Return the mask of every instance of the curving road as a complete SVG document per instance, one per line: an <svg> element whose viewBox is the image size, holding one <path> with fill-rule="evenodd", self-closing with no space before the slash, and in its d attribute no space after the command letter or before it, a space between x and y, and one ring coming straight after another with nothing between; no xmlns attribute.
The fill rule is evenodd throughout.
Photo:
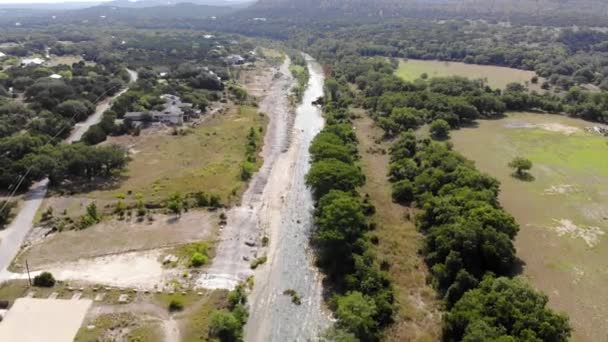
<svg viewBox="0 0 608 342"><path fill-rule="evenodd" d="M35 216L46 194L48 187L48 179L45 179L32 185L28 193L24 196L24 200L19 212L9 226L0 232L0 282L10 279L10 273L7 269L10 264L17 254L28 232L32 229ZM100 122L104 112L110 108L112 101L128 90L128 86L115 95L100 102L97 106L95 112L84 122L76 125L70 136L66 140L67 144L79 141L86 132L91 126ZM138 77L137 72L127 69L131 78L130 82L135 82Z"/></svg>

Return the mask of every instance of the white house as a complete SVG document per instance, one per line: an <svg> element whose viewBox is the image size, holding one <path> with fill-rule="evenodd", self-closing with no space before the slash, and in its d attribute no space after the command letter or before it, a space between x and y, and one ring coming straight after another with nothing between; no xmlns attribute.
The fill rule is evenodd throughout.
<svg viewBox="0 0 608 342"><path fill-rule="evenodd" d="M43 64L45 60L41 58L35 57L37 58L30 58L22 59L21 61L21 65L26 66L37 65L41 65Z"/></svg>
<svg viewBox="0 0 608 342"><path fill-rule="evenodd" d="M7 57L6 56L6 54L2 52L0 52L0 59Z"/></svg>
<svg viewBox="0 0 608 342"><path fill-rule="evenodd" d="M61 75L57 74L53 74L49 76L49 78L54 79L61 79L62 77Z"/></svg>

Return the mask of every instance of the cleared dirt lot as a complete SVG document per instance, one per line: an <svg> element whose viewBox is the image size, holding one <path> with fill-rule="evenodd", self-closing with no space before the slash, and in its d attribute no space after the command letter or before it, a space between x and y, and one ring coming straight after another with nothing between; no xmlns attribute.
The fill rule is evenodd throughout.
<svg viewBox="0 0 608 342"><path fill-rule="evenodd" d="M0 324L0 341L41 342L39 341L69 342L73 340L92 302L91 300L72 300L50 299L20 298L13 305ZM36 326L31 326L34 321Z"/></svg>
<svg viewBox="0 0 608 342"><path fill-rule="evenodd" d="M218 226L218 214L204 211L191 211L178 218L174 216L156 215L153 223L146 220L144 222L111 220L83 230L69 231L54 234L32 245L19 255L15 263L16 268L22 269L26 258L31 268L37 269L45 265L61 262L76 261L83 258L90 258L139 250L148 250L177 245L198 241L213 239Z"/></svg>

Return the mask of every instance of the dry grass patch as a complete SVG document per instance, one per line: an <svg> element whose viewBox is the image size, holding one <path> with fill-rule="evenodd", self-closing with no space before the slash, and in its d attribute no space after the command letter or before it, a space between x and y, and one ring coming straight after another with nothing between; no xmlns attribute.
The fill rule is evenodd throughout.
<svg viewBox="0 0 608 342"><path fill-rule="evenodd" d="M427 74L428 78L436 77L459 76L466 77L472 79L486 79L487 83L490 87L504 89L507 84L514 82L523 84L528 83L530 90L543 91L540 86L546 80L540 77L537 84L532 84L530 79L535 76L535 72L525 70L503 67L487 65L467 64L459 62L450 62L427 60L421 60L410 59L406 60L400 60L398 69L395 74L406 81L413 81L421 77L422 74Z"/></svg>
<svg viewBox="0 0 608 342"><path fill-rule="evenodd" d="M372 233L379 238L379 243L376 249L379 259L390 264L389 272L395 286L398 305L400 310L395 323L386 331L385 340L390 341L435 341L440 339L440 313L435 291L426 284L427 270L425 265L418 253L422 243L422 236L416 229L413 223L405 220L411 210L392 202L391 191L391 186L387 178L389 160L388 151L389 143L376 143L382 135L382 131L374 126L373 122L365 113L360 112L360 118L355 121L356 130L359 141L359 151L362 158L361 163L368 182L361 190L370 196L371 203L376 207L375 219L378 228Z"/></svg>
<svg viewBox="0 0 608 342"><path fill-rule="evenodd" d="M34 244L19 254L14 263L13 268L22 271L26 258L31 268L35 268L50 264L74 261L84 258L93 258L113 254L175 246L203 240L214 240L218 227L217 213L202 211L191 211L178 218L172 216L156 215L153 222L132 220L113 220L105 221L84 230L73 230L56 233Z"/></svg>
<svg viewBox="0 0 608 342"><path fill-rule="evenodd" d="M154 134L145 134L139 137L117 137L109 139L108 143L116 143L130 148L132 160L129 164L124 180L114 188L110 190L91 192L86 196L101 199L113 199L124 197L128 200L133 200L131 195L142 194L145 202L166 200L172 193L179 192L183 194L201 191L220 195L222 200L228 204L233 204L239 199L247 184L240 177L240 165L245 160L247 135L252 127L257 130L266 127L267 119L253 107L242 106L230 109L224 114L215 114L200 126L190 129L183 135L173 135L169 132Z"/></svg>
<svg viewBox="0 0 608 342"><path fill-rule="evenodd" d="M149 342L158 342L162 341L162 334L157 324L143 320L139 317L131 313L110 313L100 315L80 329L74 340L76 342L116 341Z"/></svg>

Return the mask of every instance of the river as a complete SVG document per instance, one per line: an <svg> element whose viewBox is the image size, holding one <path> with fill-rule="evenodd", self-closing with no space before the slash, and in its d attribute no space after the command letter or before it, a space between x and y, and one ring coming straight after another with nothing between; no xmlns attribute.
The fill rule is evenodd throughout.
<svg viewBox="0 0 608 342"><path fill-rule="evenodd" d="M312 140L323 128L324 122L320 108L311 104L319 97L323 95L324 76L320 65L307 55L310 80L301 105L296 109L292 140L289 148L277 162L270 178L270 183L284 184L280 197L271 198L260 220L265 223L270 242L268 253L268 262L255 276L255 286L250 299L250 318L245 328L245 341L301 341L316 340L318 336L329 324L329 315L323 303L323 289L319 272L313 264L313 258L309 243L310 234L313 228L313 200L309 189L305 183L305 176L309 169L310 156L308 150ZM301 298L301 305L292 304L291 297L283 294L287 289L294 290Z"/></svg>

